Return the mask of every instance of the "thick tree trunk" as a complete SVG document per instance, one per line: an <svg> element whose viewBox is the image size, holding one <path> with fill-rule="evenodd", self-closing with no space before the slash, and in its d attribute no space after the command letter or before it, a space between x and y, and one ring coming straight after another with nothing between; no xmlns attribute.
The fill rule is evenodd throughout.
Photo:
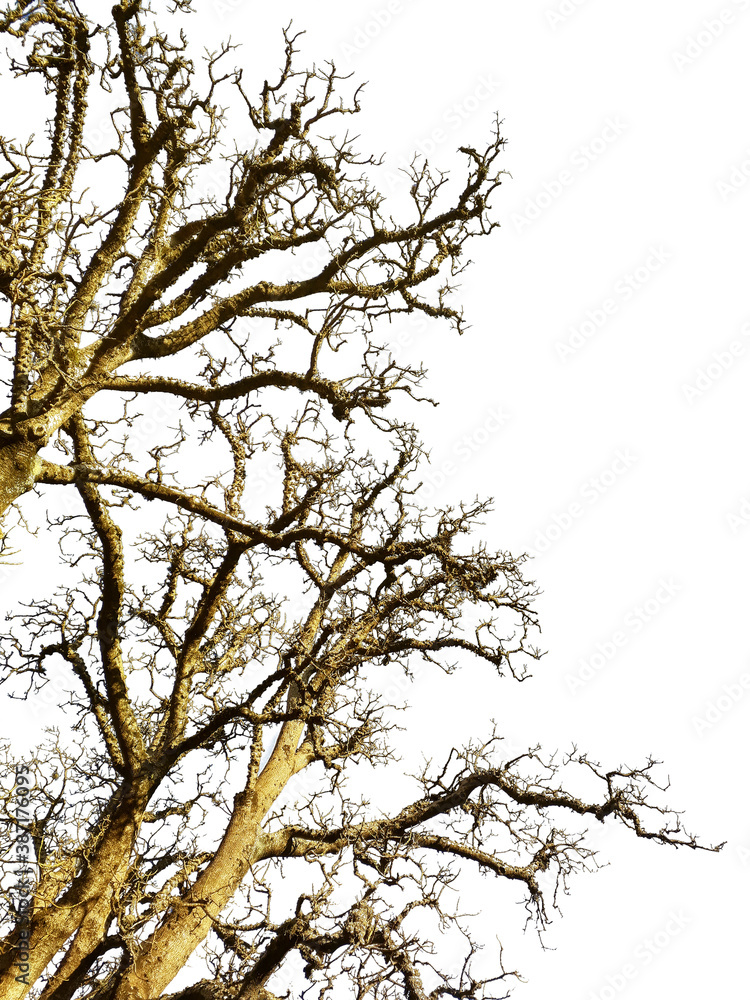
<svg viewBox="0 0 750 1000"><path fill-rule="evenodd" d="M3 952L0 956L0 997L4 1000L21 1000L74 933L66 956L53 979L55 984L73 973L83 959L100 941L112 913L113 903L126 878L134 845L147 803L153 791L152 784L144 783L125 792L106 821L106 828L85 869L61 898L32 916L28 942L28 960L20 969L18 961L21 944L17 934L11 933L2 943Z"/></svg>
<svg viewBox="0 0 750 1000"><path fill-rule="evenodd" d="M114 992L113 1000L150 1000L161 995L208 933L215 919L238 890L246 874L261 855L260 846L263 818L294 772L298 743L305 724L296 722L286 722L276 746L255 785L237 796L231 821L213 859L185 897L175 901L172 910L144 946L137 959Z"/></svg>

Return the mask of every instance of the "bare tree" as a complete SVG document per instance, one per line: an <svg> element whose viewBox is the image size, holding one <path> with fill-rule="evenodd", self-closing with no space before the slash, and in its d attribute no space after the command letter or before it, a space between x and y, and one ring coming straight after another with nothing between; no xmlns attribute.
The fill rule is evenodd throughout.
<svg viewBox="0 0 750 1000"><path fill-rule="evenodd" d="M23 509L29 490L71 499L49 517L76 582L17 609L2 644L5 673L17 697L43 686L53 662L69 671L68 734L51 732L32 763L3 788L8 815L19 790L36 803L32 818L4 828L4 857L20 836L32 845L39 871L30 908L20 907L6 881L9 912L0 960L2 998L142 1000L162 996L189 961L194 985L173 994L184 1000L273 1000L296 974L314 993L415 999L507 995L499 953L491 980L476 973L474 931L448 899L448 887L475 867L524 892L530 918L543 927L558 885L593 858L579 824L609 819L661 844L699 846L664 805L647 801L654 763L605 769L579 752L545 758L539 747L508 754L498 733L447 755L415 777L415 794L401 805L371 803L351 789L369 768L396 767L389 734L400 705L385 694L415 674L483 663L522 680L527 658L537 658L534 586L523 577L524 556L490 552L466 539L488 507L481 502L430 512L418 504L420 445L393 399L418 396L422 370L395 361L387 346L388 324L415 311L462 328L449 296L468 238L493 231L487 204L501 180L499 125L485 150L466 147L467 179L452 192L447 180L416 161L406 181L411 205L402 223L386 215L370 180L378 163L358 157L348 134L328 134L360 105L333 65L298 71L293 36L286 31L284 68L253 100L240 71L226 67L230 46L194 66L184 38L170 38L144 0L119 0L108 24L93 23L71 0L17 0L0 18L15 76L42 87L52 105L45 138L3 139L1 288L6 305L9 405L0 419L0 501L6 516ZM228 148L223 93L250 136ZM255 490L257 468L268 471L265 490ZM189 0L175 0L171 12L188 13ZM91 117L107 101L104 125ZM210 172L222 164L221 190Z"/></svg>

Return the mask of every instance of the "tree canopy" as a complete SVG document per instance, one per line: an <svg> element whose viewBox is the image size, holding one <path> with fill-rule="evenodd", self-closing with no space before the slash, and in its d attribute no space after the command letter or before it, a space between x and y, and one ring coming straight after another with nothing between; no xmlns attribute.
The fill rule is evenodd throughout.
<svg viewBox="0 0 750 1000"><path fill-rule="evenodd" d="M542 927L568 875L593 860L580 824L610 820L660 844L699 846L658 796L654 765L604 767L582 753L507 752L497 730L463 748L453 747L447 710L445 758L413 777L413 794L398 805L355 791L370 775L400 773L389 736L415 673L458 670L467 685L479 664L520 680L538 652L534 584L525 577L525 555L491 551L473 539L487 502L429 511L419 501L424 454L402 401L417 402L425 372L395 359L387 343L392 324L414 312L462 331L463 317L452 295L469 240L495 230L490 201L502 182L500 122L483 148L462 147L466 172L458 183L415 160L406 178L410 206L394 219L374 185L378 160L359 154L346 123L359 109L360 91L330 63L300 70L292 29L285 30L280 75L254 91L230 44L194 64L186 36L169 32L169 12L188 13L191 4L120 0L102 22L65 0L20 0L0 14L12 72L23 86L39 88L50 108L45 132L33 121L26 136L2 138L0 279L5 325L2 361L9 402L0 419L0 506L7 520L23 512L29 491L68 498L64 513L49 512L67 574L12 614L3 641L3 677L16 697L39 689L53 660L69 672L68 731L50 733L24 769L6 746L4 857L26 842L36 862L33 890L25 903L11 877L2 884L7 913L0 965L3 998L142 1000L164 996L181 971L194 981L170 994L183 1000L273 1000L288 990L414 1000L508 995L498 945L493 976L475 972L479 939L448 892L473 868L523 892L530 919Z"/></svg>

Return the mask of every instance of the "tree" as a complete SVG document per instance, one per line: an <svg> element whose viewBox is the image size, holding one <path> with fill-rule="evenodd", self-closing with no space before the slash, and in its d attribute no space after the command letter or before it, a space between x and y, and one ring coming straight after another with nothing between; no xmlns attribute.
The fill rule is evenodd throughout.
<svg viewBox="0 0 750 1000"><path fill-rule="evenodd" d="M501 183L499 122L486 149L465 148L467 178L452 194L447 179L416 160L408 176L410 207L404 222L391 218L370 180L378 163L358 157L350 136L327 131L360 107L333 65L299 71L289 29L281 75L251 100L241 71L227 68L230 45L194 66L184 37L170 38L145 0L119 0L109 25L92 21L70 0L19 0L1 16L15 75L43 88L52 105L46 138L3 139L1 290L7 306L9 406L0 419L0 506L9 518L34 488L71 496L65 514L50 516L71 583L18 609L3 641L5 673L17 696L43 685L52 661L70 671L69 734L52 733L26 771L9 759L4 853L32 844L39 874L28 909L5 883L10 913L0 959L3 998L131 1000L161 996L190 961L196 984L174 993L182 999L271 1000L297 962L300 981L360 996L497 996L507 975L498 959L493 980L476 973L474 932L448 900L448 888L474 867L524 890L530 918L543 927L558 885L593 858L577 823L611 819L660 844L699 846L674 813L648 799L654 766L604 768L580 752L548 757L537 747L508 754L498 733L425 766L413 797L394 807L381 785L381 807L351 789L394 759L389 733L397 716L385 693L395 677L404 690L416 673L483 664L523 680L526 658L537 659L534 585L524 577L524 558L467 541L488 506L481 501L429 512L418 503L420 444L394 400L417 400L423 371L395 361L387 348L388 324L415 311L463 329L450 295L469 238L493 232L488 201ZM223 129L230 113L243 115L251 138L229 150ZM105 99L111 114L102 130L89 110ZM255 490L257 468L270 469L268 489ZM32 816L16 809L19 799L37 803ZM175 0L170 12L189 13L189 0ZM462 962L445 959L463 942Z"/></svg>

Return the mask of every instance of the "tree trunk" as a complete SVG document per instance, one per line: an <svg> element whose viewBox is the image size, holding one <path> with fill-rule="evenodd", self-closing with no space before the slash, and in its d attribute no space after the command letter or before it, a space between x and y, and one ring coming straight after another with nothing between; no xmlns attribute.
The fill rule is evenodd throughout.
<svg viewBox="0 0 750 1000"><path fill-rule="evenodd" d="M235 808L225 834L212 860L185 897L176 900L171 911L145 944L133 966L125 975L115 991L113 1000L147 1000L160 996L185 965L191 955L208 934L214 920L237 891L250 868L259 858L259 843L263 818L294 772L297 747L305 724L294 720L285 724L276 746L254 787L246 789L235 798Z"/></svg>
<svg viewBox="0 0 750 1000"><path fill-rule="evenodd" d="M31 917L29 932L29 957L24 969L19 970L18 960L21 943L16 930L2 942L3 953L0 957L0 997L4 1000L21 1000L72 935L76 935L53 979L56 984L65 975L71 975L86 955L99 941L111 915L113 902L124 882L131 862L133 846L139 830L147 803L153 791L153 783L146 782L125 791L105 822L106 827L84 870L62 897Z"/></svg>

